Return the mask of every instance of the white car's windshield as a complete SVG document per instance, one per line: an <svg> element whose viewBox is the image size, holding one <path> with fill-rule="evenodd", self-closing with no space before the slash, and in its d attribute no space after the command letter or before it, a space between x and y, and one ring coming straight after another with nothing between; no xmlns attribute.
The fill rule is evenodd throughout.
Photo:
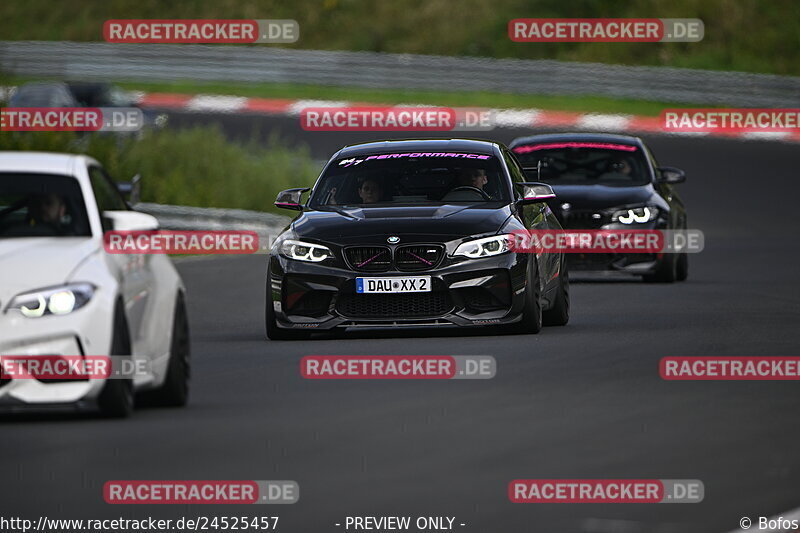
<svg viewBox="0 0 800 533"><path fill-rule="evenodd" d="M31 237L86 236L91 235L83 197L78 183L73 177L44 174L0 173L0 238Z"/></svg>

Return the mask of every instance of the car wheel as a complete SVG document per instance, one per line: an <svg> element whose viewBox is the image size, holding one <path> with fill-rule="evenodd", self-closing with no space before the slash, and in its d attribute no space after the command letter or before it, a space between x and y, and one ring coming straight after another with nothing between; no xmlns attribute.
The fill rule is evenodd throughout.
<svg viewBox="0 0 800 533"><path fill-rule="evenodd" d="M543 318L540 297L540 286L538 278L538 269L535 260L531 259L533 267L528 269L528 277L526 281L525 299L522 319L519 323L512 324L510 332L520 334L536 334L541 331Z"/></svg>
<svg viewBox="0 0 800 533"><path fill-rule="evenodd" d="M150 405L158 406L179 407L187 405L189 395L191 351L190 346L190 339L187 313L183 295L179 294L176 303L173 321L173 328L169 359L166 378L162 386L155 390L147 392L144 397Z"/></svg>
<svg viewBox="0 0 800 533"><path fill-rule="evenodd" d="M676 270L676 281L685 281L688 277L688 253L683 253L679 255Z"/></svg>
<svg viewBox="0 0 800 533"><path fill-rule="evenodd" d="M278 327L273 302L270 295L271 288L269 282L270 277L268 273L267 277L265 311L265 325L266 335L269 340L293 340L307 338L308 335L298 331L283 329Z"/></svg>
<svg viewBox="0 0 800 533"><path fill-rule="evenodd" d="M648 283L673 283L676 279L677 256L673 253L666 253L661 262L657 265L655 273L643 275L643 280Z"/></svg>
<svg viewBox="0 0 800 533"><path fill-rule="evenodd" d="M114 418L126 418L133 412L134 402L133 380L129 379L108 379L105 384L97 400L98 408L103 416ZM113 327L113 335L110 356L131 355L131 348L130 335L122 302L118 301L115 307Z"/></svg>
<svg viewBox="0 0 800 533"><path fill-rule="evenodd" d="M554 303L551 309L543 312L543 325L548 326L563 326L567 324L569 320L570 303L569 288L569 278L566 258L562 255L561 265L559 275L559 284Z"/></svg>

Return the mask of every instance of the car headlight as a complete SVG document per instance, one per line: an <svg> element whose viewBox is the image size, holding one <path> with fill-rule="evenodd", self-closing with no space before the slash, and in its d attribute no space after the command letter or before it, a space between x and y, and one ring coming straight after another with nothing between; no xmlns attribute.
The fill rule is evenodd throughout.
<svg viewBox="0 0 800 533"><path fill-rule="evenodd" d="M642 207L631 208L615 211L612 216L612 222L618 222L624 224L645 223L653 220L657 217L659 212L658 208L651 206L644 206Z"/></svg>
<svg viewBox="0 0 800 533"><path fill-rule="evenodd" d="M512 236L507 234L503 234L464 242L457 247L454 253L455 256L462 256L470 258L480 258L493 256L502 254L509 251L509 241Z"/></svg>
<svg viewBox="0 0 800 533"><path fill-rule="evenodd" d="M287 258L296 260L314 262L320 262L333 257L333 253L328 247L321 245L295 240L286 239L280 245L280 253Z"/></svg>
<svg viewBox="0 0 800 533"><path fill-rule="evenodd" d="M96 289L94 285L87 283L76 283L62 286L37 290L18 295L11 300L8 310L15 309L27 318L37 318L48 315L66 315L86 305L90 300Z"/></svg>

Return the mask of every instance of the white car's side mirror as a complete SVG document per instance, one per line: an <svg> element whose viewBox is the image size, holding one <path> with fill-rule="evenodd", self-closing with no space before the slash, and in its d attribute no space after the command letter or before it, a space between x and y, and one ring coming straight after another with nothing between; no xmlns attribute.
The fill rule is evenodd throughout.
<svg viewBox="0 0 800 533"><path fill-rule="evenodd" d="M104 216L112 222L114 231L142 231L157 230L159 226L158 220L151 215L134 211L105 211Z"/></svg>

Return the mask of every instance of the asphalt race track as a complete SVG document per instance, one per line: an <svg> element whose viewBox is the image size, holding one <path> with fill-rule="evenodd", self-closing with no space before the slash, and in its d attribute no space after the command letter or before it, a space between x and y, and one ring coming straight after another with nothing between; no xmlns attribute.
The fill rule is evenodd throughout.
<svg viewBox="0 0 800 533"><path fill-rule="evenodd" d="M483 331L451 330L349 334L345 339L320 339L304 342L267 342L263 330L265 256L187 260L178 266L187 284L193 347L193 398L188 409L140 409L127 421L108 421L85 415L27 415L2 418L0 514L36 518L168 517L221 515L280 515L279 532L344 532L344 518L357 515L454 516L463 532L722 533L738 528L739 518L778 515L800 506L800 391L796 382L667 382L659 377L658 360L667 355L797 356L800 303L798 216L800 146L775 142L656 137L647 138L661 164L685 168L689 181L679 189L688 209L690 227L705 231L705 251L690 257L690 279L685 283L651 286L634 279L572 282L572 321L564 328L547 328L538 336L495 336ZM102 484L112 479L265 479L298 481L301 501L292 506L113 506L103 503ZM497 376L493 380L419 381L310 381L299 377L299 358L309 355L494 355L498 362ZM510 504L507 483L516 478L626 478L699 479L705 483L705 500L699 504ZM305 142L320 160L344 144L383 137L379 134L306 133L290 118L173 114L171 124L218 120L232 136L259 126L263 135L276 128L290 142ZM532 131L504 129L476 135L506 141Z"/></svg>

